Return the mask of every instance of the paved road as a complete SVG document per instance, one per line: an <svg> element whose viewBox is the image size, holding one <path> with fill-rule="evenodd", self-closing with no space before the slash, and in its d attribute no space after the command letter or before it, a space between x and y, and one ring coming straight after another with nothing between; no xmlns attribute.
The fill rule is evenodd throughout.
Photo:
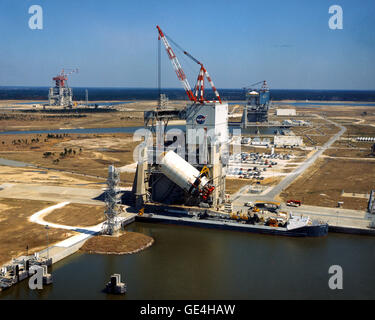
<svg viewBox="0 0 375 320"><path fill-rule="evenodd" d="M2 158L0 158L0 165L15 167L29 167L27 166L35 167L35 166L22 162L18 161L10 160Z"/></svg>
<svg viewBox="0 0 375 320"><path fill-rule="evenodd" d="M318 115L314 115L340 128L340 131L337 133L315 152L311 157L283 179L280 183L270 190L265 194L261 195L249 195L241 193L243 189L233 197L234 204L239 203L243 203L247 201L253 201L254 199L261 200L272 200L279 194L284 190L294 181L300 176L321 156L325 150L331 146L334 142L340 138L342 134L346 131L345 127L330 120L324 119Z"/></svg>
<svg viewBox="0 0 375 320"><path fill-rule="evenodd" d="M268 192L266 196L271 199L272 199L280 193L285 189L295 180L311 166L332 144L340 138L342 134L346 131L345 127L327 119L324 119L340 128L340 131L337 133L328 141L317 151L306 161L299 167L296 168L291 174L287 176L276 186L269 192ZM320 116L317 117L321 118Z"/></svg>
<svg viewBox="0 0 375 320"><path fill-rule="evenodd" d="M95 235L102 230L103 223L94 226L88 227L70 226L58 224L51 223L44 220L43 217L51 213L55 210L63 207L69 204L71 202L64 202L48 207L37 212L32 215L28 221L53 228L63 229L77 232L78 234L57 243L53 244L49 247L39 252L39 256L47 259L52 258L52 262L54 263L77 251L80 248L84 241ZM135 214L130 213L126 212L119 217L119 221L133 221Z"/></svg>

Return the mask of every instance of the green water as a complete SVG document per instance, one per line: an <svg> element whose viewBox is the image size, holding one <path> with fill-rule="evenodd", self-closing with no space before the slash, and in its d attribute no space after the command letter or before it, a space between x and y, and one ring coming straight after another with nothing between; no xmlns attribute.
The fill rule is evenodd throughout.
<svg viewBox="0 0 375 320"><path fill-rule="evenodd" d="M375 299L375 237L334 234L321 238L293 238L277 236L251 234L232 231L215 230L181 226L141 223L136 223L128 227L128 230L142 232L153 237L155 241L153 246L138 254L121 256L113 256L78 253L53 266L54 284L39 292L29 290L27 280L0 294L0 299ZM123 296L106 295L102 290L112 273L120 273L128 285L128 293ZM330 290L328 286L329 275L328 270L331 265L340 265L343 269L343 290Z"/></svg>

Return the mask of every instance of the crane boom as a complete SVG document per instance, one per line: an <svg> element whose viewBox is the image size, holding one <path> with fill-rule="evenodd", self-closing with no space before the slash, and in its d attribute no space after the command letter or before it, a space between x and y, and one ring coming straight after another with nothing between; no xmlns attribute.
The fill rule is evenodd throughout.
<svg viewBox="0 0 375 320"><path fill-rule="evenodd" d="M194 96L189 83L183 70L175 54L164 34L158 25L157 27L159 34L159 35L165 46L168 55L171 61L173 67L179 80L180 80L188 96L189 100L196 102L196 100L195 96Z"/></svg>
<svg viewBox="0 0 375 320"><path fill-rule="evenodd" d="M65 74L65 69L61 69L63 70L55 77L53 79L56 83L56 87L65 87L66 83L66 82L68 79L68 77L67 76L73 73L78 73L78 68L76 69L72 69L70 72L66 73Z"/></svg>
<svg viewBox="0 0 375 320"><path fill-rule="evenodd" d="M186 51L182 50L185 55L186 55L195 62L200 65L200 70L195 88L195 93L192 92L190 85L182 68L165 35L159 26L157 27L159 34L159 40L162 39L166 49L168 55L170 59L177 76L182 83L190 101L203 103L207 102L209 103L217 101L209 101L204 98L204 81L206 77L220 104L223 102L210 76L205 68L201 62L199 61ZM170 39L173 43L175 42Z"/></svg>

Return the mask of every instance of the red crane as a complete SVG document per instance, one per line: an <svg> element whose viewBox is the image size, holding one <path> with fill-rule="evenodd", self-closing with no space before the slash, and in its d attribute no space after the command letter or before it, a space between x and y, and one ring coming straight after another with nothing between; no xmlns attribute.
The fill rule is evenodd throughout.
<svg viewBox="0 0 375 320"><path fill-rule="evenodd" d="M54 79L52 80L56 82L56 87L65 87L65 83L68 79L67 76L73 73L78 73L78 69L73 69L69 72L67 74L63 68L62 71L56 77L52 78Z"/></svg>
<svg viewBox="0 0 375 320"><path fill-rule="evenodd" d="M165 35L159 26L157 27L159 34L159 40L162 40L166 49L169 58L170 58L172 65L188 96L189 100L196 103L198 102L202 104L207 103L217 102L222 103L221 98L211 78L208 73L203 64L186 51L182 50L185 55L186 55L200 66L200 70L198 76L197 82L195 88L195 92L193 93L189 83L183 70L178 60ZM205 79L206 77L218 100L214 100L210 101L204 98L205 84Z"/></svg>

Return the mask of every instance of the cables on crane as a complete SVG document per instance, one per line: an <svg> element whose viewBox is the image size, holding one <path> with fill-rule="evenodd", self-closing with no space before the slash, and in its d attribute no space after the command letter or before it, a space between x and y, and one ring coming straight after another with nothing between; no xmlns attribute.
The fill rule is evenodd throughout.
<svg viewBox="0 0 375 320"><path fill-rule="evenodd" d="M185 50L169 37L166 36L160 28L161 27L157 26L159 37L163 42L165 46L168 55L171 61L172 65L188 96L191 101L203 103L208 102L217 102L215 101L209 101L204 98L204 79L206 78L210 84L219 102L222 103L221 98L210 76L207 71L204 67L202 63L200 62ZM172 43L187 56L195 62L201 66L198 77L196 85L194 95L191 89L190 85L182 68L175 54L168 41L169 39Z"/></svg>
<svg viewBox="0 0 375 320"><path fill-rule="evenodd" d="M172 39L164 33L164 34L169 41L178 49L184 54L194 61L195 62L200 65L202 65L203 64L199 61L184 49L179 45Z"/></svg>
<svg viewBox="0 0 375 320"><path fill-rule="evenodd" d="M267 83L267 81L265 80L261 81L260 81L250 85L251 86L244 87L241 89L246 90L250 90L254 88L254 86L256 86L260 84L262 84L261 90L267 90L269 89Z"/></svg>

